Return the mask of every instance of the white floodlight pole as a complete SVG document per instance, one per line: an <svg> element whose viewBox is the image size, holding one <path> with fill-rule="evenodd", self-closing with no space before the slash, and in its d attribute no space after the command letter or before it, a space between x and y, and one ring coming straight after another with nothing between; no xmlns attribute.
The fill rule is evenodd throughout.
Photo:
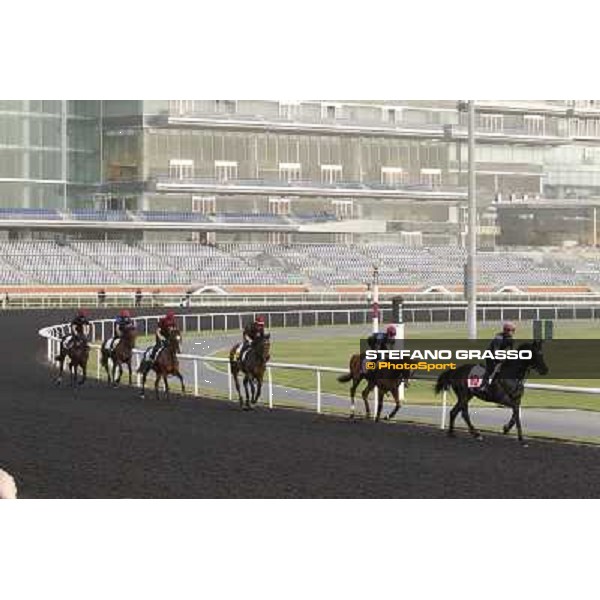
<svg viewBox="0 0 600 600"><path fill-rule="evenodd" d="M467 322L469 339L477 339L477 258L476 254L477 226L476 195L475 158L475 103L472 99L468 105L468 226L466 283L467 287Z"/></svg>
<svg viewBox="0 0 600 600"><path fill-rule="evenodd" d="M374 266L373 274L372 293L372 331L374 334L379 332L379 316L380 312L379 307L379 276L378 267ZM375 387L374 392L374 407L373 418L376 419L379 407L379 392L378 387Z"/></svg>

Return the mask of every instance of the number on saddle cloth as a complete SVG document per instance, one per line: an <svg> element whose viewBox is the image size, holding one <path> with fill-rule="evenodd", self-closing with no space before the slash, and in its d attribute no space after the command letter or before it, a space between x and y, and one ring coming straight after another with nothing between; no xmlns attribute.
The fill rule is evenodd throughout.
<svg viewBox="0 0 600 600"><path fill-rule="evenodd" d="M485 368L480 365L474 365L469 372L467 379L467 385L469 389L479 389L482 385L485 374Z"/></svg>

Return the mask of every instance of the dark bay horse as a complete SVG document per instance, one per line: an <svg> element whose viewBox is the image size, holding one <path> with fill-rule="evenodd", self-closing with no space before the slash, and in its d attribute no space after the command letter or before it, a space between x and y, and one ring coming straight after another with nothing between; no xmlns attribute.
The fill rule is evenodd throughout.
<svg viewBox="0 0 600 600"><path fill-rule="evenodd" d="M56 385L61 385L64 368L64 363L67 357L69 360L69 367L72 386L85 384L87 376L87 365L89 357L89 353L90 349L87 340L83 337L76 335L67 349L62 343L60 352L55 359L59 364L59 373L55 380ZM78 381L78 369L82 370L82 379Z"/></svg>
<svg viewBox="0 0 600 600"><path fill-rule="evenodd" d="M380 391L381 395L379 399L377 408L376 421L380 420L384 399L387 392L391 393L396 405L392 410L385 418L387 420L392 419L401 407L398 388L402 382L407 388L413 372L398 371L398 375L387 373L377 375L375 372L367 374L363 371L362 364L363 360L360 354L355 354L351 356L349 363L349 373L338 376L337 380L341 383L345 383L352 380L352 384L350 388L351 408L350 418L355 418L355 393L360 383L364 378L368 382L361 394L365 405L366 418L370 418L370 408L368 398L371 391L376 387Z"/></svg>
<svg viewBox="0 0 600 600"><path fill-rule="evenodd" d="M178 329L171 329L165 345L159 352L154 361L144 359L142 360L137 372L142 374L142 387L140 395L143 399L145 396L145 384L148 373L152 370L156 373L155 387L156 399L159 399L159 387L161 378L164 383L166 398L169 399L169 388L167 380L168 376L175 376L181 381L182 393L185 393L185 387L182 375L179 370L179 365L177 355L180 351L181 335Z"/></svg>
<svg viewBox="0 0 600 600"><path fill-rule="evenodd" d="M236 358L237 352L241 343L234 345L230 351L230 363L231 375L235 383L236 389L238 393L240 406L245 410L251 409L252 405L256 404L260 397L262 388L262 384L267 363L270 358L270 351L271 345L270 338L270 334L266 334L253 342L242 359ZM243 383L245 392L246 400L245 405L242 397L238 377L240 371L244 373Z"/></svg>
<svg viewBox="0 0 600 600"><path fill-rule="evenodd" d="M457 401L450 413L448 436L455 437L454 428L456 416L460 412L472 436L478 439L482 438L481 434L473 425L470 419L468 407L469 401L474 397L510 408L512 412L511 418L503 427L503 433L507 435L516 423L519 441L524 444L520 415L521 400L524 393L524 384L531 368L542 375L548 374L548 368L544 360L541 340L537 340L532 343L521 344L517 350L530 350L532 354L532 359L524 359L508 360L503 363L491 384L485 391L480 392L475 388L469 387L468 380L471 369L477 365L466 364L454 370L446 370L439 376L435 388L436 395L445 390L452 389L456 395Z"/></svg>
<svg viewBox="0 0 600 600"><path fill-rule="evenodd" d="M101 347L101 365L106 369L108 384L112 382L115 387L119 384L123 371L123 364L127 365L129 377L129 385L132 385L132 365L131 365L137 332L133 326L126 329L116 343L110 348L106 347L110 340L105 340ZM112 378L111 371L109 367L109 358L112 362ZM118 377L115 376L118 368Z"/></svg>

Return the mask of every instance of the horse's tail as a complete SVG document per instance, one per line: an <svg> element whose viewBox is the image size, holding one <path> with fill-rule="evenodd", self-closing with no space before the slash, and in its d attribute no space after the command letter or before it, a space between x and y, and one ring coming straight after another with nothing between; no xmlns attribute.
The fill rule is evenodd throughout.
<svg viewBox="0 0 600 600"><path fill-rule="evenodd" d="M448 390L451 386L452 382L452 378L453 370L447 370L441 373L436 382L435 387L435 393L436 395L443 391Z"/></svg>
<svg viewBox="0 0 600 600"><path fill-rule="evenodd" d="M349 373L341 375L337 377L337 381L341 383L345 383L348 382L353 379L353 375L350 371Z"/></svg>

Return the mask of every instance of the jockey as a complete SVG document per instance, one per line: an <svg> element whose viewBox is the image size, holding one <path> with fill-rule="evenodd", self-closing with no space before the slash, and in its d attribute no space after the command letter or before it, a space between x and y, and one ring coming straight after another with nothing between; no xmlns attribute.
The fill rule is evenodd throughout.
<svg viewBox="0 0 600 600"><path fill-rule="evenodd" d="M155 334L155 340L156 342L150 353L148 359L152 361L155 359L160 349L165 346L171 331L177 327L177 324L174 311L172 310L168 310L165 316L161 317L158 322Z"/></svg>
<svg viewBox="0 0 600 600"><path fill-rule="evenodd" d="M80 339L86 340L90 333L91 325L87 317L86 311L82 309L79 309L70 324L70 334L63 338L63 344L66 350L72 347L74 341Z"/></svg>
<svg viewBox="0 0 600 600"><path fill-rule="evenodd" d="M255 340L265 335L265 322L263 316L257 316L255 321L246 325L243 331L243 342L238 355L240 358L246 350L250 347Z"/></svg>
<svg viewBox="0 0 600 600"><path fill-rule="evenodd" d="M393 325L388 325L385 332L380 332L374 333L367 339L367 344L371 350L389 350L394 348L396 337L396 327Z"/></svg>
<svg viewBox="0 0 600 600"><path fill-rule="evenodd" d="M370 350L389 350L394 348L396 339L396 327L393 325L388 325L385 332L378 332L371 334L367 340L367 345ZM371 371L366 371L365 366L366 359L363 353L361 367L363 373L371 374Z"/></svg>
<svg viewBox="0 0 600 600"><path fill-rule="evenodd" d="M498 350L510 350L514 348L514 335L516 328L514 322L506 321L503 325L502 331L497 333L489 344L488 349L494 352ZM503 362L504 361L486 358L486 369L482 384L480 389L483 391L492 384L494 378Z"/></svg>
<svg viewBox="0 0 600 600"><path fill-rule="evenodd" d="M135 327L134 319L132 319L129 311L123 308L119 313L115 320L113 325L114 329L114 337L117 338L121 337L127 330Z"/></svg>

